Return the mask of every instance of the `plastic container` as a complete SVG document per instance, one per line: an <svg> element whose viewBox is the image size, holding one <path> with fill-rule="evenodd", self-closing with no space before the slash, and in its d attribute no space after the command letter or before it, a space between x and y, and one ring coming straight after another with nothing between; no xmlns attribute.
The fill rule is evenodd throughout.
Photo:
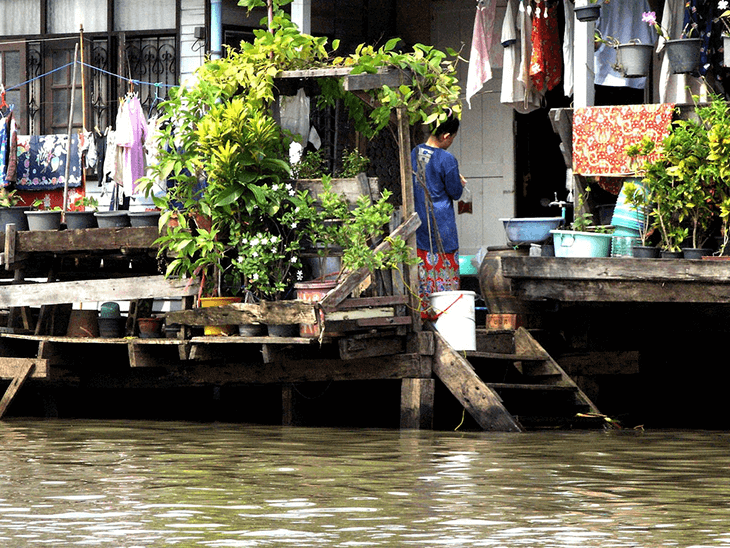
<svg viewBox="0 0 730 548"><path fill-rule="evenodd" d="M120 307L118 303L114 302L104 302L100 307L99 318L120 318Z"/></svg>
<svg viewBox="0 0 730 548"><path fill-rule="evenodd" d="M16 224L16 231L27 231L29 228L27 218L25 214L26 211L30 211L30 206L14 206L10 207L4 207L0 208L0 232L6 232L5 226L8 224Z"/></svg>
<svg viewBox="0 0 730 548"><path fill-rule="evenodd" d="M458 351L476 351L475 291L446 291L430 294L430 303L433 314L437 316L434 325L436 329L453 348Z"/></svg>
<svg viewBox="0 0 730 548"><path fill-rule="evenodd" d="M508 240L514 243L540 243L546 240L550 237L550 231L559 227L563 220L562 217L537 217L535 218L501 218Z"/></svg>
<svg viewBox="0 0 730 548"><path fill-rule="evenodd" d="M556 257L588 258L591 257L609 257L612 238L612 234L582 232L558 230L553 230L554 245Z"/></svg>
<svg viewBox="0 0 730 548"><path fill-rule="evenodd" d="M123 338L126 318L109 318L99 317L98 322L99 336L103 338Z"/></svg>
<svg viewBox="0 0 730 548"><path fill-rule="evenodd" d="M135 212L129 211L128 215L131 227L143 227L158 226L159 220L161 215L161 211L149 211Z"/></svg>
<svg viewBox="0 0 730 548"><path fill-rule="evenodd" d="M36 211L25 211L24 213L27 218L29 230L34 231L45 231L47 230L56 231L60 229L62 210L38 210Z"/></svg>
<svg viewBox="0 0 730 548"><path fill-rule="evenodd" d="M204 335L210 336L234 335L238 330L237 325L206 325L204 328ZM240 297L204 297L200 299L200 307L205 308L221 306L234 303L241 301Z"/></svg>
<svg viewBox="0 0 730 548"><path fill-rule="evenodd" d="M67 211L65 217L67 229L71 230L95 228L98 226L94 211Z"/></svg>
<svg viewBox="0 0 730 548"><path fill-rule="evenodd" d="M295 284L296 298L306 302L318 302L332 289L337 286L337 281L309 281ZM300 324L300 329L299 336L314 338L319 337L321 324L324 320L324 315L320 310L320 323L310 324ZM334 333L326 333L329 335L334 335Z"/></svg>
<svg viewBox="0 0 730 548"><path fill-rule="evenodd" d="M472 259L476 256L472 255L459 255L459 274L462 276L477 276L478 272L477 268L473 264Z"/></svg>
<svg viewBox="0 0 730 548"><path fill-rule="evenodd" d="M95 214L99 228L128 227L130 226L130 219L127 211L105 211L101 212L95 212Z"/></svg>

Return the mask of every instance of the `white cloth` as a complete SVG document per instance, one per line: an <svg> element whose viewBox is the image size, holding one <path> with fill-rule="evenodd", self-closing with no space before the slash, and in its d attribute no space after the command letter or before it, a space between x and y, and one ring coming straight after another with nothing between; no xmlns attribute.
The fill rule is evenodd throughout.
<svg viewBox="0 0 730 548"><path fill-rule="evenodd" d="M642 20L642 13L650 11L648 0L613 0L602 4L600 17L598 21L597 28L603 37L613 37L621 43L627 43L633 40L638 40L644 44L654 44L656 40L656 33L655 29ZM616 63L616 49L606 44L601 44L594 54L595 74L595 84L616 87L629 87L642 90L646 84L646 78L623 78L611 65Z"/></svg>
<svg viewBox="0 0 730 548"><path fill-rule="evenodd" d="M502 27L501 42L504 49L503 74L500 101L504 104L512 107L520 113L527 113L535 110L540 107L541 101L540 95L530 88L529 73L527 77L528 86L519 78L523 69L522 60L526 54L529 63L531 52L531 27L530 18L525 12L522 0L508 0L508 3Z"/></svg>
<svg viewBox="0 0 730 548"><path fill-rule="evenodd" d="M484 0L477 5L472 40L467 79L466 94L466 101L471 109L471 99L492 77L490 57L496 9L496 0Z"/></svg>
<svg viewBox="0 0 730 548"><path fill-rule="evenodd" d="M661 65L660 74L657 82L659 102L663 103L688 104L692 103L692 94L707 98L707 90L701 79L687 74L672 74L668 59L664 52L665 39L660 37L657 43L657 50L661 59ZM685 0L666 0L661 21L663 26L668 32L670 36L680 36L684 22L684 8Z"/></svg>
<svg viewBox="0 0 730 548"><path fill-rule="evenodd" d="M574 63L573 59L574 39L574 4L569 1L563 2L564 10L564 17L565 23L563 43L563 91L565 96L569 97L573 95L574 77Z"/></svg>

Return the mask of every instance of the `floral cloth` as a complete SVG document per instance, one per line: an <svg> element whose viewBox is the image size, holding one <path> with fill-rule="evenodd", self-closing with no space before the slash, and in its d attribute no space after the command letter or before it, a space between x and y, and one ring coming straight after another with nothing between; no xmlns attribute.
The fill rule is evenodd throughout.
<svg viewBox="0 0 730 548"><path fill-rule="evenodd" d="M78 145L78 136L73 135L71 141L70 154L67 154L68 135L47 135L45 136L18 136L17 143L17 180L16 185L17 189L36 190L52 190L64 187L66 163L68 158L69 164L69 187L79 187L82 183L82 176L81 157Z"/></svg>
<svg viewBox="0 0 730 548"><path fill-rule="evenodd" d="M551 90L560 84L562 73L562 65L561 48L558 24L558 7L557 3L548 8L547 1L537 0L537 6L534 12L532 30L532 50L529 73L535 89L542 92Z"/></svg>
<svg viewBox="0 0 730 548"><path fill-rule="evenodd" d="M430 303L429 295L437 292L458 290L460 284L458 251L451 253L433 253L417 248L417 255L421 262L419 266L419 296L422 319L430 319L428 310Z"/></svg>
<svg viewBox="0 0 730 548"><path fill-rule="evenodd" d="M588 175L621 176L634 174L636 162L626 156L625 148L630 145L639 144L645 135L658 144L668 135L675 104L654 104L652 105L629 105L579 108L575 110L573 121L573 170L575 174Z"/></svg>

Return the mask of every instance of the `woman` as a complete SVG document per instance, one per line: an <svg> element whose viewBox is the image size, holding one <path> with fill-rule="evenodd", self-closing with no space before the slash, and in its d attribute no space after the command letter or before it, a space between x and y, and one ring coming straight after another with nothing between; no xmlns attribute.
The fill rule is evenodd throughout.
<svg viewBox="0 0 730 548"><path fill-rule="evenodd" d="M459 129L459 120L450 111L447 120L440 124L424 144L419 145L414 148L411 156L414 179L414 194L415 208L419 215L421 224L416 233L417 241L417 253L421 261L419 268L419 293L422 317L427 318L426 310L429 305L429 295L434 292L459 290L458 238L453 201L461 197L465 179L460 175L456 158L447 150L453 142Z"/></svg>

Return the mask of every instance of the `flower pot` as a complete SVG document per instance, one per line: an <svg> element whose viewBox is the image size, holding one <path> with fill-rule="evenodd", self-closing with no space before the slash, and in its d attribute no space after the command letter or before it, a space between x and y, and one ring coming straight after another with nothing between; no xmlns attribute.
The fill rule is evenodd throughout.
<svg viewBox="0 0 730 548"><path fill-rule="evenodd" d="M677 251L661 250L660 255L662 259L678 259L682 257L682 253L681 251Z"/></svg>
<svg viewBox="0 0 730 548"><path fill-rule="evenodd" d="M99 337L98 310L91 310L78 310L74 309L70 313L66 335L72 337L94 338Z"/></svg>
<svg viewBox="0 0 730 548"><path fill-rule="evenodd" d="M94 228L98 226L94 212L95 211L67 211L65 216L67 229L72 230Z"/></svg>
<svg viewBox="0 0 730 548"><path fill-rule="evenodd" d="M600 15L601 4L591 4L584 6L575 6L574 11L575 15L578 20L584 22L588 22L597 20Z"/></svg>
<svg viewBox="0 0 730 548"><path fill-rule="evenodd" d="M106 211L102 212L94 212L99 228L130 227L130 220L127 211Z"/></svg>
<svg viewBox="0 0 730 548"><path fill-rule="evenodd" d="M683 248L682 250L683 258L688 259L701 259L705 256L712 255L712 250L705 248Z"/></svg>
<svg viewBox="0 0 730 548"><path fill-rule="evenodd" d="M295 337L299 335L299 330L300 328L298 324L271 324L267 326L268 331L268 335L274 337Z"/></svg>
<svg viewBox="0 0 730 548"><path fill-rule="evenodd" d="M161 213L160 211L144 211L140 212L128 212L131 227L143 227L158 226Z"/></svg>
<svg viewBox="0 0 730 548"><path fill-rule="evenodd" d="M634 245L632 252L632 256L635 258L659 258L660 256L659 249L654 246L648 246Z"/></svg>
<svg viewBox="0 0 730 548"><path fill-rule="evenodd" d="M157 317L145 317L137 319L138 329L140 338L159 338L161 334L162 319Z"/></svg>
<svg viewBox="0 0 730 548"><path fill-rule="evenodd" d="M61 218L62 212L59 210L42 210L38 211L24 211L27 218L29 230L33 231L54 230L56 231L60 229Z"/></svg>
<svg viewBox="0 0 730 548"><path fill-rule="evenodd" d="M688 39L667 40L665 44L666 53L669 60L670 67L673 73L688 73L696 71L699 67L700 63L700 49L702 41L700 38L686 38Z"/></svg>
<svg viewBox="0 0 730 548"><path fill-rule="evenodd" d="M123 337L126 320L124 317L112 318L106 318L100 316L97 321L98 323L99 336L103 338L119 338Z"/></svg>
<svg viewBox="0 0 730 548"><path fill-rule="evenodd" d="M239 324L238 327L238 332L239 336L249 337L264 336L266 333L266 326L262 324Z"/></svg>
<svg viewBox="0 0 730 548"><path fill-rule="evenodd" d="M622 76L628 78L643 77L648 75L654 47L649 44L627 43L617 45L617 65Z"/></svg>
<svg viewBox="0 0 730 548"><path fill-rule="evenodd" d="M15 224L16 231L25 231L29 230L27 218L25 212L30 210L30 206L14 206L10 207L6 207L0 208L0 232L6 232L5 226L8 224Z"/></svg>
<svg viewBox="0 0 730 548"><path fill-rule="evenodd" d="M296 295L297 299L307 302L318 302L331 290L337 286L337 281L309 281L295 284ZM314 324L300 324L300 328L299 333L301 337L307 337L314 338L319 337L322 323L324 322L324 313L320 310L319 322ZM334 333L326 333L329 335L337 335Z"/></svg>
<svg viewBox="0 0 730 548"><path fill-rule="evenodd" d="M205 297L200 299L200 307L204 308L221 306L233 303L240 302L240 297ZM214 326L204 326L204 335L211 336L232 335L236 333L237 329L237 325L218 325Z"/></svg>
<svg viewBox="0 0 730 548"><path fill-rule="evenodd" d="M552 230L556 257L608 257L612 238L612 234L582 232L562 230Z"/></svg>

